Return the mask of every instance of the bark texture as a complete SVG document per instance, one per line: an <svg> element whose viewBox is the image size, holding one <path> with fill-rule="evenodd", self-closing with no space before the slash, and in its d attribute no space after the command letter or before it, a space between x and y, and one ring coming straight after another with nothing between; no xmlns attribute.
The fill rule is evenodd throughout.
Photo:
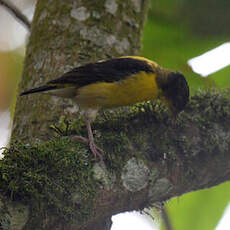
<svg viewBox="0 0 230 230"><path fill-rule="evenodd" d="M5 157L0 163L0 229L20 229L78 230L109 229L111 224L110 217L120 212L132 210L141 210L146 207L150 207L154 202L163 201L183 193L216 185L230 179L230 156L229 152L230 142L230 102L226 93L206 92L192 98L185 111L180 114L176 123L173 123L165 108L158 104L146 103L142 105L101 113L94 125L96 141L105 151L104 163L99 163L93 158L87 146L63 136L54 138L48 127L58 121L59 128L67 134L75 132L86 135L85 127L79 122L69 121L70 132L62 115L71 114L77 110L72 102L45 96L32 96L18 100L15 117L14 139L25 139L26 143L12 143L11 148L5 152ZM140 47L140 36L147 7L147 1L118 1L113 0L99 1L69 1L39 0L32 25L31 37L28 45L22 83L23 89L36 86L59 75L75 66L99 59L137 53ZM38 139L35 144L34 139Z"/></svg>
<svg viewBox="0 0 230 230"><path fill-rule="evenodd" d="M176 123L173 123L164 107L148 103L122 112L107 111L94 125L97 134L95 139L105 151L104 164L98 162L93 158L86 145L80 144L66 137L61 137L37 144L30 144L16 143L11 146L0 165L2 179L0 188L1 196L0 208L1 218L0 222L2 226L8 225L10 229L75 229L109 229L110 224L109 219L112 215L125 211L136 210L141 210L146 207L150 207L153 203L165 200L194 190L211 187L230 179L230 124L229 120L230 112L229 91L224 94L212 92L207 92L193 97L185 111L180 114ZM78 131L84 133L85 127Z"/></svg>

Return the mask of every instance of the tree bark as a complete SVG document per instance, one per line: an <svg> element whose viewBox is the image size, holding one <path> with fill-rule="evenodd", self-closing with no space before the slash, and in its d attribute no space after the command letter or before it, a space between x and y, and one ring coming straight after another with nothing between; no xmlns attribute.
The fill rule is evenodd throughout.
<svg viewBox="0 0 230 230"><path fill-rule="evenodd" d="M15 116L14 139L27 140L23 142L12 143L11 148L5 152L5 157L0 163L0 214L0 229L41 229L58 230L97 229L108 230L111 225L110 216L124 211L139 210L150 206L155 202L163 201L190 191L211 187L230 179L230 157L229 153L230 141L230 103L226 93L206 92L192 98L185 111L180 114L176 123L173 123L166 109L157 103L146 103L142 105L101 113L94 125L96 142L105 150L104 163L97 162L90 153L87 146L65 137L54 138L48 126L59 121L61 116L74 110L72 102L45 96L34 96L18 99ZM136 53L140 47L140 37L147 5L146 1L92 1L69 1L39 0L32 25L31 35L27 50L22 85L24 89L34 86L58 76L75 66L88 62L119 55ZM78 125L76 130L81 134L86 134L85 128Z"/></svg>
<svg viewBox="0 0 230 230"><path fill-rule="evenodd" d="M111 216L124 211L141 210L146 207L151 207L153 203L163 201L190 191L211 187L230 179L230 156L229 152L230 142L230 103L228 97L229 91L224 94L212 92L203 93L192 98L185 111L180 114L174 124L163 107L149 103L122 112L107 111L94 125L96 132L96 140L105 151L104 163L100 163L93 159L86 145L80 144L66 137L56 138L50 141L33 144L14 143L7 152L0 165L2 178L0 187L1 197L0 208L1 218L0 223L9 225L13 229L85 229L108 229L108 221ZM13 228L14 225L22 227Z"/></svg>

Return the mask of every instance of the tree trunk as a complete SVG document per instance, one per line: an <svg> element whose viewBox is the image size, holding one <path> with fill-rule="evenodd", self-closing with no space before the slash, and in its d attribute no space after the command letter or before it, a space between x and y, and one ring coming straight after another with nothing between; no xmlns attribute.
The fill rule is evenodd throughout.
<svg viewBox="0 0 230 230"><path fill-rule="evenodd" d="M108 230L111 225L111 216L123 211L140 210L153 204L187 192L216 185L230 179L230 157L229 153L230 141L230 103L227 97L228 93L218 94L214 92L207 92L194 97L185 110L179 116L175 125L172 121L164 107L157 104L149 103L120 110L106 111L98 117L94 125L96 142L105 150L104 163L97 162L89 151L87 146L63 136L55 138L48 127L59 121L59 128L65 130L65 122L60 122L60 117L76 110L71 101L45 96L33 95L18 100L15 117L14 140L26 140L26 142L12 142L10 149L5 152L5 157L0 163L0 214L0 229L23 229L76 230L80 229L89 230L97 229ZM70 1L38 0L29 43L27 49L22 85L24 89L30 88L60 75L75 66L88 62L111 57L137 53L140 47L140 37L147 8L147 1L112 1ZM85 134L85 128L77 123L71 122L71 128L75 127L78 133Z"/></svg>

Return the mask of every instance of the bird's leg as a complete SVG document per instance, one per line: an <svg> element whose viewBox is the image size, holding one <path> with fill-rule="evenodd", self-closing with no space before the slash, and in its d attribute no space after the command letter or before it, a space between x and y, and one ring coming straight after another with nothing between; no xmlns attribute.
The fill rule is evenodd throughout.
<svg viewBox="0 0 230 230"><path fill-rule="evenodd" d="M77 140L82 142L85 143L89 144L90 149L94 156L99 158L101 162L102 160L103 162L102 154L104 154L104 151L95 144L92 130L91 126L90 121L94 120L96 118L96 114L98 109L89 109L89 108L84 111L84 118L86 123L88 134L88 139L81 136L72 136L71 139L73 140Z"/></svg>
<svg viewBox="0 0 230 230"><path fill-rule="evenodd" d="M99 157L100 160L103 161L102 155L100 154L104 154L104 151L97 146L95 144L92 130L90 122L90 120L86 118L85 117L87 129L88 131L89 145L90 149L94 155L95 157Z"/></svg>
<svg viewBox="0 0 230 230"><path fill-rule="evenodd" d="M86 144L89 144L90 149L94 155L95 157L99 157L100 160L103 161L102 156L103 153L104 155L104 151L100 148L94 143L94 139L91 127L90 120L86 118L85 117L87 127L88 135L89 139L86 138L81 136L76 135L72 136L71 137L72 140L76 140Z"/></svg>

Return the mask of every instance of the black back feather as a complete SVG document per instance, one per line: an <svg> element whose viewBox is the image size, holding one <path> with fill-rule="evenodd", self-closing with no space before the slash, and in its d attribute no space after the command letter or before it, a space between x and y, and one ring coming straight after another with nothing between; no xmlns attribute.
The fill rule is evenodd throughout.
<svg viewBox="0 0 230 230"><path fill-rule="evenodd" d="M87 64L83 66L75 68L65 74L59 78L49 81L48 84L74 84L80 87L90 84L98 82L113 82L121 80L128 76L130 76L134 74L142 71L147 72L154 72L153 68L145 61L139 60L134 58L130 58L118 58L112 59L105 61Z"/></svg>

